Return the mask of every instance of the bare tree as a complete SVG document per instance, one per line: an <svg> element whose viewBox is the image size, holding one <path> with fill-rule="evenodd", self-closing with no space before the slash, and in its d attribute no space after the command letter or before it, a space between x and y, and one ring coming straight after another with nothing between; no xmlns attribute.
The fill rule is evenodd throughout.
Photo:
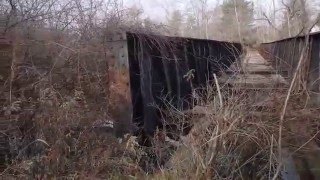
<svg viewBox="0 0 320 180"><path fill-rule="evenodd" d="M253 4L250 2L245 0L237 1L231 0L224 1L222 5L222 10L223 14L222 18L221 25L224 29L224 35L228 40L239 41L241 42L244 37L249 37L249 34L251 34L253 25Z"/></svg>
<svg viewBox="0 0 320 180"><path fill-rule="evenodd" d="M281 2L284 8L284 20L282 26L282 31L281 36L285 37L289 37L296 36L300 34L306 34L310 25L310 18L307 12L306 1L307 0L290 0L286 1L282 0Z"/></svg>
<svg viewBox="0 0 320 180"><path fill-rule="evenodd" d="M170 30L170 34L176 36L180 36L184 33L182 31L183 27L182 29L183 21L183 17L180 11L178 10L176 10L172 12L171 15L167 21L168 21L168 25Z"/></svg>

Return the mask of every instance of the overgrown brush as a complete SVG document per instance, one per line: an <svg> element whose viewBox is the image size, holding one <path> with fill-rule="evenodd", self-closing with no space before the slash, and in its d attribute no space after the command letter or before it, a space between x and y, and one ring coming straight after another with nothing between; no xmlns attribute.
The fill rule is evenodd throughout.
<svg viewBox="0 0 320 180"><path fill-rule="evenodd" d="M276 158L273 153L276 147L276 134L278 128L275 120L270 113L270 117L259 116L259 111L248 97L248 91L232 90L224 91L222 102L218 97L214 87L208 85L207 91L196 99L198 105L193 110L181 112L176 112L176 110L166 111L166 113L171 115L168 124L185 124L185 122L191 123L193 127L189 134L181 139L181 143L168 165L170 174L172 173L179 177L184 177L190 179L200 179L205 178L220 179L224 178L231 179L254 179L258 178L267 179L273 176L277 163ZM182 134L183 130L177 132Z"/></svg>
<svg viewBox="0 0 320 180"><path fill-rule="evenodd" d="M7 117L11 119L16 118L14 129L10 131L10 140L13 157L13 160L1 175L6 178L46 178L90 178L95 177L105 178L135 175L142 172L139 164L140 160L144 155L144 151L138 148L136 141L133 137L127 136L120 140L114 136L113 122L103 107L106 104L98 104L99 101L93 101L87 97L88 92L84 91L79 88L74 88L74 94L62 94L47 83L44 79L39 85L39 90L33 93L39 93L37 101L27 102L21 99L22 103L16 104L16 112L11 111L7 113ZM26 116L26 104L37 106L32 113L30 117ZM11 106L7 110L14 110Z"/></svg>
<svg viewBox="0 0 320 180"><path fill-rule="evenodd" d="M39 96L40 109L33 118L34 123L29 130L34 128L32 140L19 146L16 158L3 174L4 177L21 178L111 178L115 179L132 177L132 176L149 179L272 179L276 174L278 165L281 161L277 155L278 145L279 116L285 97L285 92L277 90L265 90L255 91L236 88L231 89L225 86L220 89L220 97L216 85L208 85L205 90L193 92L195 106L192 110L180 111L167 103L167 108L161 110L166 114L165 124L176 124L175 128L170 130L168 125L162 130L156 132L152 147L142 147L138 145L135 137L127 136L122 139L115 138L113 134L105 130L97 132L94 128L94 121L102 117L103 111L97 111L97 105L87 100L86 92L75 88L70 98L61 98L44 80ZM288 113L285 118L284 127L283 148L287 155L294 157L298 171L306 171L302 165L307 162L308 166L317 167L317 163L313 159L316 152L315 147L319 141L318 130L319 110L305 107L305 101L307 96L296 94L291 97L288 107ZM266 96L264 103L254 103L257 96ZM174 137L176 141L168 139L168 137Z"/></svg>
<svg viewBox="0 0 320 180"><path fill-rule="evenodd" d="M198 179L282 179L289 170L292 176L292 168L296 170L295 174L312 178L317 178L319 171L318 156L319 128L318 124L320 111L316 108L305 106L309 103L307 94L301 93L291 95L287 108L287 112L283 125L283 145L279 147L279 120L286 94L285 90L276 89L272 90L265 89L255 90L242 90L238 88L228 89L221 89L222 93L222 101L217 94L216 87L212 86L207 86L206 93L199 96L195 99L197 106L188 111L179 111L169 105L164 112L168 118L166 123L180 125L178 129L165 129L170 134L174 132L181 138L177 146L177 149L168 163L162 167L163 170L159 177L165 179L175 178ZM186 123L193 128L187 136L183 136L186 127ZM256 98L261 99L261 96L265 96L264 101L257 103ZM282 153L282 158L277 155L279 149ZM281 169L279 174L278 168Z"/></svg>
<svg viewBox="0 0 320 180"><path fill-rule="evenodd" d="M121 90L111 88L114 101L108 99L109 79L119 80L124 77L107 77L107 75L114 76L115 74L108 71L108 58L103 42L97 41L80 45L75 41L69 41L69 36L63 34L58 44L53 40L48 40L43 37L36 36L46 40L40 41L23 38L16 41L16 60L13 65L13 87L5 87L6 91L0 92L7 99L0 111L11 124L8 133L12 157L12 161L1 175L6 178L66 178L94 176L99 177L108 177L122 175L133 175L141 171L138 165L140 150L127 149L135 143L130 136L121 141L114 136L115 133L113 127L118 125L108 107L109 103L117 103L126 98ZM128 129L122 128L119 135L123 135Z"/></svg>
<svg viewBox="0 0 320 180"><path fill-rule="evenodd" d="M80 178L110 178L117 179L135 177L152 179L268 179L277 178L277 169L284 166L282 161L276 152L282 149L295 158L296 166L304 171L309 171L304 165L314 168L312 173L318 173L318 161L319 125L319 109L306 108L305 103L305 94L300 94L291 95L283 125L283 144L279 148L279 119L285 98L286 92L267 90L250 91L235 87L231 89L226 86L219 87L216 83L207 85L204 90L193 92L194 108L185 112L175 108L169 101L165 103L167 107L161 110L164 115L164 128L156 131L152 147L142 147L137 144L136 138L129 135L118 139L113 135L118 133L107 124L115 119L125 122L130 121L127 108L121 105L130 101L125 90L128 75L121 72L113 72L113 68L102 66L107 60L104 53L103 44L90 46L75 46L77 42L70 42L70 47L74 45L75 49L69 48L68 43L64 42L66 45L56 47L45 43L35 46L28 46L19 53L20 60L26 60L16 66L15 71L15 80L10 94L5 94L11 99L2 110L6 117L16 124L11 131L10 139L13 160L1 175L6 178ZM39 46L46 51L50 50L50 55L32 55L34 50L39 51ZM267 101L260 105L255 104L259 96L266 96ZM43 67L37 66L35 59L47 64ZM106 69L111 77L106 78ZM114 80L108 83L106 79ZM120 123L119 128L125 127ZM92 61L99 63L92 65ZM118 134L123 135L123 131Z"/></svg>

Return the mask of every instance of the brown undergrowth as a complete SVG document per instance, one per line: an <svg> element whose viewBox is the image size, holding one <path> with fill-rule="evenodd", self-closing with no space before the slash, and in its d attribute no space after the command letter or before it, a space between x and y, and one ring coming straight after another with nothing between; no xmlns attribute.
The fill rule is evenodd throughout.
<svg viewBox="0 0 320 180"><path fill-rule="evenodd" d="M212 89L210 89L204 98L198 98L197 106L192 110L184 112L168 111L172 116L168 123L183 124L187 121L192 123L193 128L187 136L182 137L179 146L164 170L161 178L167 179L174 178L199 179L273 179L277 171L278 166L281 165L281 174L277 177L282 179L288 164L279 159L278 152L279 146L278 142L279 128L279 120L286 94L286 90L261 90L253 92L249 90L229 90L223 94L223 105L219 104L219 97L213 96ZM283 144L281 148L285 158L292 158L298 175L302 177L319 178L319 173L318 154L319 150L318 145L319 139L319 109L307 106L308 96L305 94L293 94L290 99L283 126L283 134L282 138ZM254 96L265 96L264 101L258 103L254 103ZM180 135L184 131L181 128Z"/></svg>
<svg viewBox="0 0 320 180"><path fill-rule="evenodd" d="M33 179L70 178L74 179L95 178L106 178L132 176L142 173L139 163L144 153L138 146L134 138L128 135L116 138L117 132L115 127L117 124L114 120L115 116L115 112L108 113L107 109L106 100L95 99L94 96L103 96L101 92L105 87L99 90L100 83L95 75L90 77L83 77L83 86L71 87L66 93L66 88L58 89L56 84L52 84L45 78L40 79L36 84L32 83L28 84L32 90L32 98L25 99L25 92L18 91L13 96L14 103L10 106L6 106L3 110L6 117L12 121L12 129L9 131L11 152L13 159L2 173L2 177L9 179ZM125 93L110 87L113 97L113 103L126 103L123 99ZM89 83L95 88L89 87L84 84ZM111 74L112 78L118 78L115 74Z"/></svg>
<svg viewBox="0 0 320 180"><path fill-rule="evenodd" d="M21 145L15 159L2 174L5 178L73 178L77 179L94 178L108 178L117 179L137 177L149 179L271 179L275 173L279 162L277 154L278 143L279 117L285 96L285 92L268 92L268 98L257 105L251 102L255 94L260 96L262 92L255 92L236 90L222 91L222 105L219 97L213 94L214 88L208 88L207 93L201 97L197 96L195 100L196 106L193 110L181 111L168 107L165 111L170 115L166 118L168 123L187 122L193 126L188 135L182 137L183 125L175 131L180 138L176 141L165 141L166 129L156 133L153 148L140 147L135 138L128 135L120 139L115 137L113 132L107 130L95 131L92 122L87 120L94 107L86 101L83 92L75 91L74 98L71 102L63 102L47 89L42 94L41 106L45 113L37 112L32 119L34 123L29 130L34 128L32 141ZM297 169L303 174L307 174L311 177L317 177L317 156L319 140L319 109L306 107L307 95L291 95L284 123L283 147L294 159Z"/></svg>
<svg viewBox="0 0 320 180"><path fill-rule="evenodd" d="M10 102L2 110L4 115L13 122L14 126L10 132L10 143L13 159L1 175L7 179L33 179L63 178L80 179L120 179L137 177L141 179L271 179L275 174L279 165L283 166L277 152L279 148L279 120L287 92L278 90L245 90L235 87L231 89L221 85L220 96L215 85L208 85L202 94L193 93L194 106L193 110L183 111L177 110L167 102L167 107L161 110L166 114L165 123L177 125L174 130L164 128L156 132L152 148L142 147L137 144L136 137L125 135L129 128L129 105L130 101L128 88L129 75L124 71L109 67L109 77L104 77L106 72L95 69L89 70L85 60L88 55L80 60L78 54L70 53L62 68L52 68L49 74L42 74L37 67L26 64L17 65L14 86ZM293 157L296 167L302 176L318 178L318 166L319 126L319 109L307 107L308 95L304 93L291 95L287 108L283 125L282 148L287 156ZM173 132L176 142L166 136L171 136ZM186 136L185 131L186 126L189 132ZM266 97L261 101L261 96Z"/></svg>

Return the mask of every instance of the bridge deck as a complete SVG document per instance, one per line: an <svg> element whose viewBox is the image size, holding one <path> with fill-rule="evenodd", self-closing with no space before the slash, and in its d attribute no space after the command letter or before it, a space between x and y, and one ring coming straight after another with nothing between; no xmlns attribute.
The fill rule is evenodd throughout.
<svg viewBox="0 0 320 180"><path fill-rule="evenodd" d="M275 69L273 69L269 62L260 55L258 51L249 48L245 57L241 60L241 65L233 65L228 72L229 75L223 78L222 77L222 81L237 87L250 88L285 88L288 84L285 78L278 74Z"/></svg>

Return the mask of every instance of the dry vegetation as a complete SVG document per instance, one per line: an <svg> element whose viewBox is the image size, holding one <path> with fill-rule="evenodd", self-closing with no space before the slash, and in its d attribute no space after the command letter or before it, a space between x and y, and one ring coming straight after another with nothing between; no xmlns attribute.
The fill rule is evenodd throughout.
<svg viewBox="0 0 320 180"><path fill-rule="evenodd" d="M183 112L175 109L168 104L168 108L163 110L167 115L167 122L182 125L175 129L178 137L183 131L185 122L191 123L193 127L188 135L180 137L178 141L168 141L165 130L156 133L152 147L140 147L135 137L127 134L129 127L124 127L125 121L129 121L127 104L131 101L127 95L127 74L117 68L107 49L108 44L105 35L124 24L132 29L143 31L162 31L163 26L141 22L139 12L123 8L118 1L89 1L85 3L81 1L40 1L35 0L23 2L7 0L1 6L1 15L7 17L8 22L5 31L14 41L15 58L13 62L12 78L4 84L0 95L6 98L1 107L1 119L10 119L11 125L8 132L12 157L11 161L0 175L5 179L158 179L277 179L282 173L278 171L283 167L281 157L294 156L297 166L306 177L311 174L320 179L319 168L320 157L317 149L320 142L319 127L319 109L306 106L309 94L305 91L291 93L287 102L286 112L281 122L281 115L287 96L287 91L261 89L260 91L243 90L236 87L231 89L222 84L219 96L216 85L208 86L206 93L196 96L194 100L198 106L192 110ZM268 100L259 106L253 103L255 96L266 95ZM210 36L205 33L198 36ZM279 138L279 128L282 132Z"/></svg>
<svg viewBox="0 0 320 180"><path fill-rule="evenodd" d="M13 143L26 143L11 145L18 148L17 155L11 165L3 172L3 176L9 178L81 178L110 178L117 179L138 177L142 178L163 179L260 179L270 179L276 174L279 161L277 153L278 147L279 116L285 97L284 92L263 92L270 94L270 98L265 107L255 106L247 95L251 93L251 97L258 92L245 92L238 90L223 90L223 104L221 105L214 92L208 93L205 98L201 98L200 106L191 111L179 112L173 109L169 109L172 118L167 118L170 123L173 117L176 124L187 121L195 124L188 136L181 137L180 141L165 141L165 131L156 133L153 147L140 147L137 143L136 138L126 135L121 140L116 138L106 128L96 132L92 125L93 117L87 114L92 111L89 106L76 107L72 106L58 106L52 105L52 101L48 100L41 105L44 109L42 113L37 113L33 119L34 125L29 127L22 141L15 138ZM283 146L289 153L284 156L292 155L296 157L297 165L301 168L301 172L308 174L310 169L304 169L307 163L309 167L318 168L317 142L319 144L319 127L318 119L319 109L304 108L305 100L302 95L296 95L289 101L288 112L284 121ZM28 140L26 135L35 137ZM22 127L20 123L20 127L28 128L25 123ZM21 134L14 136L21 137ZM35 132L30 132L33 128Z"/></svg>

